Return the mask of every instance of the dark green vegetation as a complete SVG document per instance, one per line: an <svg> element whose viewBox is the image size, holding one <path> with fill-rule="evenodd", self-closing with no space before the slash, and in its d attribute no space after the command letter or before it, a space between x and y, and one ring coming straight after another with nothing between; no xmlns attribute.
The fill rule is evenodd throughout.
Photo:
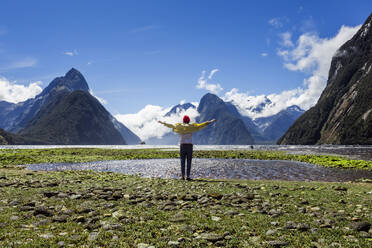
<svg viewBox="0 0 372 248"><path fill-rule="evenodd" d="M372 68L372 32L370 27L372 24L372 14L357 33L338 50L332 60L327 85L316 105L303 114L288 130L284 136L278 142L278 144L344 144L372 144Z"/></svg>
<svg viewBox="0 0 372 248"><path fill-rule="evenodd" d="M209 93L203 96L197 109L200 114L201 115L197 118L197 122L204 122L213 119L219 120L218 121L206 127L202 130L194 134L193 138L197 144L214 144L218 145L231 144L239 144L243 145L248 144L253 144L254 142L252 137L246 126L241 118L235 116L231 111L226 103L217 96Z"/></svg>
<svg viewBox="0 0 372 248"><path fill-rule="evenodd" d="M276 182L268 181L220 181L212 180L188 181L160 179L147 179L119 174L84 171L47 172L30 172L26 170L0 169L0 247L147 247L151 245L155 247L348 247L371 247L371 231L372 185L357 183Z"/></svg>
<svg viewBox="0 0 372 248"><path fill-rule="evenodd" d="M174 150L140 149L128 150L104 149L82 148L69 148L67 149L18 149L0 150L0 167L13 167L16 165L42 163L73 162L82 162L112 160L143 159L166 158L179 158L179 152ZM194 151L193 157L198 158L222 158L245 159L278 160L291 160L311 163L328 167L351 168L372 169L372 161L358 160L352 160L339 156L317 155L300 155L288 154L284 152L248 150L236 151L228 151Z"/></svg>
<svg viewBox="0 0 372 248"><path fill-rule="evenodd" d="M99 103L97 99L92 96L88 93L83 91L73 91L72 93L67 92L57 100L52 102L36 115L25 128L19 133L26 137L42 139L51 144L111 144L124 145L125 141L110 119L110 115L104 107Z"/></svg>
<svg viewBox="0 0 372 248"><path fill-rule="evenodd" d="M0 128L0 145L20 145L33 144L38 145L38 144L42 145L47 143L44 141L29 138L7 132L4 130Z"/></svg>

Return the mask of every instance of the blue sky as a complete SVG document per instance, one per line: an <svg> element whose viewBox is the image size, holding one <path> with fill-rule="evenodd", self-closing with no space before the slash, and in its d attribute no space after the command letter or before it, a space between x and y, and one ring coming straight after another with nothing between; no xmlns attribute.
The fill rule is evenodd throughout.
<svg viewBox="0 0 372 248"><path fill-rule="evenodd" d="M334 38L339 33L342 26L357 27L370 15L372 8L371 1L203 1L59 1L1 1L0 38L0 77L12 86L23 84L31 97L37 87L44 88L53 78L63 75L72 67L82 71L95 95L106 101L105 107L114 114L136 113L149 104L167 107L178 103L182 100L189 102L197 102L209 90L196 88L203 71L205 71L206 84L219 85L224 89L217 93L227 99L226 93L235 88L241 93L254 96L276 94L303 86L305 80L316 74L316 65L300 69L298 63L302 58L286 57L298 49L299 39L304 34L319 42ZM216 69L214 75L208 80L211 71ZM320 63L321 58L317 58L316 63Z"/></svg>

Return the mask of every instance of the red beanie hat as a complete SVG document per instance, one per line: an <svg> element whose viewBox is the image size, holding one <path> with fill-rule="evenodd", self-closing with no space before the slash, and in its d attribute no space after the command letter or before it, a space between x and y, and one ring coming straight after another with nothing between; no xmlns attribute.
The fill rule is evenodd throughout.
<svg viewBox="0 0 372 248"><path fill-rule="evenodd" d="M183 122L185 123L189 123L190 121L190 119L188 115L185 115L183 118Z"/></svg>

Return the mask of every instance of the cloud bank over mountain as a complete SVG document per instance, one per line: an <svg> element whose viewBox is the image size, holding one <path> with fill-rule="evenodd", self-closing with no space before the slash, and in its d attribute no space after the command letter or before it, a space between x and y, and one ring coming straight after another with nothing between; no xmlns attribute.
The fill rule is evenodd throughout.
<svg viewBox="0 0 372 248"><path fill-rule="evenodd" d="M218 94L224 101L231 102L235 105L240 113L253 119L264 117L271 116L295 104L305 110L313 106L317 101L326 85L328 73L332 57L337 53L337 49L354 35L360 27L360 25L353 27L342 26L336 35L330 38L321 38L315 33L304 33L294 42L292 39L292 35L289 31L284 33L280 37L282 40L276 54L283 59L283 64L285 68L291 71L298 71L306 73L308 76L303 80L302 85L294 89L289 89L278 93L274 93L266 95L252 95L235 88L233 88L225 92L220 83L216 83L213 79L214 75L220 70L216 68L207 73L204 69L196 84L196 88L205 90L214 94ZM171 123L180 122L184 114L188 114L193 122L198 115L196 109L189 109L167 117L163 117L172 107L164 107L153 105L147 105L137 113L131 114L119 114L114 116L143 140L155 137L160 138L171 131L170 129L158 124L157 121L162 120Z"/></svg>
<svg viewBox="0 0 372 248"><path fill-rule="evenodd" d="M160 138L172 130L158 123L159 120L169 123L173 124L181 122L184 115L189 115L191 122L195 122L196 117L199 115L196 109L192 108L185 110L181 110L169 116L165 116L171 109L173 107L164 107L153 105L147 105L137 113L133 114L121 114L115 115L115 118L126 126L133 132L143 140L146 140L153 137ZM199 103L191 103L197 107Z"/></svg>
<svg viewBox="0 0 372 248"><path fill-rule="evenodd" d="M5 101L13 103L16 103L21 102L34 97L42 91L42 88L39 86L42 84L41 81L33 82L28 85L24 86L26 85L16 84L15 82L11 82L5 78L0 78L0 101Z"/></svg>
<svg viewBox="0 0 372 248"><path fill-rule="evenodd" d="M247 93L242 92L238 89L234 88L227 92L221 97L225 101L232 101L238 108L239 112L243 115L248 116L254 119L256 118L269 116L275 114L289 106L296 105L306 110L315 105L326 85L329 70L332 57L337 53L337 49L354 35L361 26L352 27L342 26L336 35L330 38L320 38L316 33L306 33L301 35L295 43L292 42L290 33L286 32L282 37L285 41L278 50L278 55L283 58L285 68L292 71L298 71L306 73L310 75L304 79L302 85L298 88L286 90L282 92L265 95L259 95L253 96ZM257 106L261 111L257 112Z"/></svg>

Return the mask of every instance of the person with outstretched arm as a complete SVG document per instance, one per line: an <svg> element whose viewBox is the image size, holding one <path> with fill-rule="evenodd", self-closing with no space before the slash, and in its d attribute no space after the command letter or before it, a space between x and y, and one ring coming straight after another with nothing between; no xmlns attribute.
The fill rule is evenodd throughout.
<svg viewBox="0 0 372 248"><path fill-rule="evenodd" d="M181 169L182 179L185 180L185 161L187 158L186 180L191 180L190 176L192 157L193 150L192 133L199 131L208 125L216 121L215 119L201 123L190 123L190 118L186 114L183 118L183 123L177 123L173 125L161 121L157 121L169 128L172 128L174 132L179 134L180 140L179 139L180 147Z"/></svg>

